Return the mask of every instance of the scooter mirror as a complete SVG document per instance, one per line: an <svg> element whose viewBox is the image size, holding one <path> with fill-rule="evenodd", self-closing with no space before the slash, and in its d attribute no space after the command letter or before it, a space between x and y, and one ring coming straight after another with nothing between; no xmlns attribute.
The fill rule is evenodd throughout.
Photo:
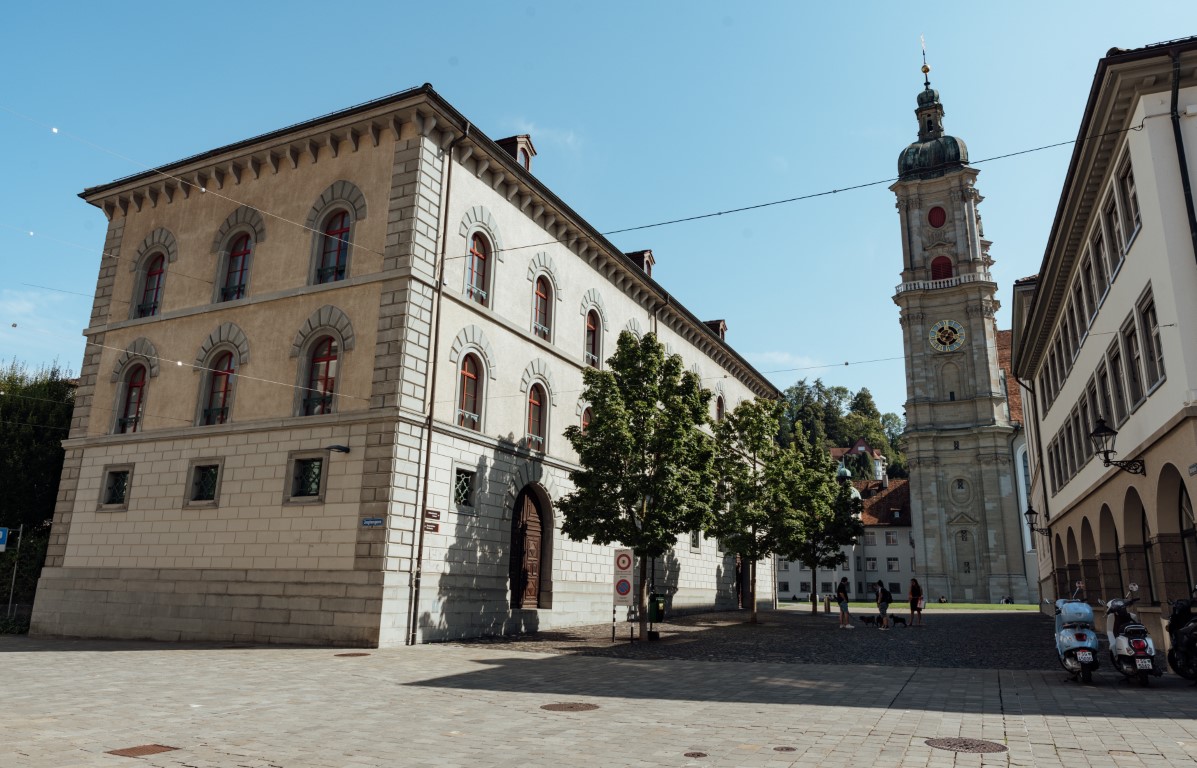
<svg viewBox="0 0 1197 768"><path fill-rule="evenodd" d="M1105 599L1098 598L1097 602L1103 607L1107 605L1106 601L1103 600Z"/></svg>
<svg viewBox="0 0 1197 768"><path fill-rule="evenodd" d="M1139 591L1139 584L1131 582L1129 586L1129 591L1134 593Z"/></svg>

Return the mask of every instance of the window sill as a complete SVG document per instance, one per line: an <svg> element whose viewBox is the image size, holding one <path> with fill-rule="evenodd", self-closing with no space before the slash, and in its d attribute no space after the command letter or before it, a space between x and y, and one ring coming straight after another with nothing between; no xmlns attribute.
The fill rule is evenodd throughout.
<svg viewBox="0 0 1197 768"><path fill-rule="evenodd" d="M109 513L122 512L128 512L128 503L123 503L121 504L98 504L96 511L99 512Z"/></svg>
<svg viewBox="0 0 1197 768"><path fill-rule="evenodd" d="M324 499L321 495L314 497L295 497L285 498L282 502L282 506L305 506L320 505L324 504Z"/></svg>
<svg viewBox="0 0 1197 768"><path fill-rule="evenodd" d="M1166 381L1166 374L1160 377L1157 381L1150 385L1146 391L1145 399L1153 395Z"/></svg>
<svg viewBox="0 0 1197 768"><path fill-rule="evenodd" d="M1130 234L1127 238L1125 244L1122 249L1123 258L1129 255L1130 250L1142 228L1141 222Z"/></svg>

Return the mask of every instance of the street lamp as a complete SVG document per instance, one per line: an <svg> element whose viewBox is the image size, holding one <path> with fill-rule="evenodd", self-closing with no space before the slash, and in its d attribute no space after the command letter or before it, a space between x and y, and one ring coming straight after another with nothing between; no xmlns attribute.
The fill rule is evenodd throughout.
<svg viewBox="0 0 1197 768"><path fill-rule="evenodd" d="M1033 533L1038 533L1050 539L1051 533L1049 528L1036 526L1038 514L1030 505L1024 513L1029 530Z"/></svg>
<svg viewBox="0 0 1197 768"><path fill-rule="evenodd" d="M1101 457L1104 467L1114 466L1133 474L1145 475L1145 465L1142 459L1137 459L1126 461L1113 460L1109 457L1117 452L1112 449L1118 432L1106 424L1104 419L1098 416L1096 420L1096 427L1089 436L1096 454Z"/></svg>

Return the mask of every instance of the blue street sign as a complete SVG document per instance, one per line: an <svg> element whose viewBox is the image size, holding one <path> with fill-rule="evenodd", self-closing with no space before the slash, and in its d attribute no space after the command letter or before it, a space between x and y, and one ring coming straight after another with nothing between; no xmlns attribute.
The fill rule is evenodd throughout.
<svg viewBox="0 0 1197 768"><path fill-rule="evenodd" d="M363 518L360 524L364 527L381 527L384 523L384 519L380 518Z"/></svg>
<svg viewBox="0 0 1197 768"><path fill-rule="evenodd" d="M9 529L7 528L0 528L0 552L5 551L7 542Z"/></svg>

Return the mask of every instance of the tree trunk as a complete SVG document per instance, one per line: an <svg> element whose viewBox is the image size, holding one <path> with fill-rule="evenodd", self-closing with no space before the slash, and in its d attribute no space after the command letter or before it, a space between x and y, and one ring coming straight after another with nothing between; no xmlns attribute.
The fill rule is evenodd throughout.
<svg viewBox="0 0 1197 768"><path fill-rule="evenodd" d="M638 596L638 605L637 612L639 628L639 640L646 642L648 638L647 619L648 593L647 575L648 569L648 558L640 556L640 572Z"/></svg>
<svg viewBox="0 0 1197 768"><path fill-rule="evenodd" d="M757 561L753 559L750 565L750 583L751 605L751 616L750 623L754 624L758 623L757 606L756 572L757 566Z"/></svg>
<svg viewBox="0 0 1197 768"><path fill-rule="evenodd" d="M811 589L810 593L812 597L811 602L811 607L812 615L817 616L818 610L818 602L815 596L817 592L816 588L818 583L817 580L817 571L815 563L809 563L808 566L812 574Z"/></svg>

